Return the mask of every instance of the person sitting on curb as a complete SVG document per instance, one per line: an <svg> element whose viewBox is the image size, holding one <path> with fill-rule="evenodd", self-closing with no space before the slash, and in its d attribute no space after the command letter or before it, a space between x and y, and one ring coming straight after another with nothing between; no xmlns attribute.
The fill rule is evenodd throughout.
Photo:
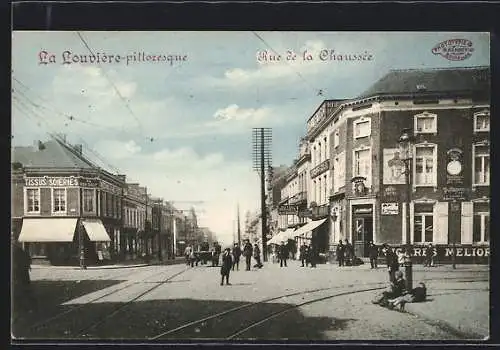
<svg viewBox="0 0 500 350"><path fill-rule="evenodd" d="M405 288L406 282L403 276L403 272L399 270L395 272L395 280L391 283L389 287L375 298L372 302L374 304L378 304L385 307L389 306L389 300L397 298L406 294L406 286Z"/></svg>
<svg viewBox="0 0 500 350"><path fill-rule="evenodd" d="M427 294L426 285L421 281L416 288L414 288L409 292L397 298L388 300L389 306L390 308L399 306L400 310L404 310L405 304L408 303L421 302L425 301Z"/></svg>

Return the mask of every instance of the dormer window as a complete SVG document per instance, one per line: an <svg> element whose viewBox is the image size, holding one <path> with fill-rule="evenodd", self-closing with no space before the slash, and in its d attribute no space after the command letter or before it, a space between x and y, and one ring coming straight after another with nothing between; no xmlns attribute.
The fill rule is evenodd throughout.
<svg viewBox="0 0 500 350"><path fill-rule="evenodd" d="M486 110L474 114L474 132L486 132L490 131L490 112Z"/></svg>
<svg viewBox="0 0 500 350"><path fill-rule="evenodd" d="M437 133L437 115L426 112L414 116L414 129L416 134L433 133Z"/></svg>

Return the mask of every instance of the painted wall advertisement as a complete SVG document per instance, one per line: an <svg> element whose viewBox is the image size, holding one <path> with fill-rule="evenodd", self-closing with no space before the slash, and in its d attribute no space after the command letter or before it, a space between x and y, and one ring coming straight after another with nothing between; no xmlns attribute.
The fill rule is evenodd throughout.
<svg viewBox="0 0 500 350"><path fill-rule="evenodd" d="M399 203L395 202L391 202L393 203L381 203L381 214L384 215L398 215L399 213Z"/></svg>
<svg viewBox="0 0 500 350"><path fill-rule="evenodd" d="M399 152L398 148L384 148L383 151L383 184L405 184L404 165L403 161L400 159Z"/></svg>
<svg viewBox="0 0 500 350"><path fill-rule="evenodd" d="M489 246L463 245L455 246L456 253L455 258L457 263L488 263L491 252ZM453 258L454 250L453 245L439 245L433 247L433 255L436 263L451 263ZM421 263L425 258L425 254L427 247L423 246L414 246L412 253L414 263ZM392 246L396 253L404 252L405 246ZM379 254L379 256L384 256L383 254Z"/></svg>

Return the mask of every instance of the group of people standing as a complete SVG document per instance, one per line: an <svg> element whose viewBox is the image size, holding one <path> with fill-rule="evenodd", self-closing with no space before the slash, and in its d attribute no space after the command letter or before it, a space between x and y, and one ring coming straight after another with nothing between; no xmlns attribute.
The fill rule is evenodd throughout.
<svg viewBox="0 0 500 350"><path fill-rule="evenodd" d="M299 253L299 257L301 261L301 267L308 267L309 263L312 267L316 267L318 251L314 245L309 246L304 243L300 248Z"/></svg>
<svg viewBox="0 0 500 350"><path fill-rule="evenodd" d="M350 266L354 265L355 261L355 257L354 248L350 242L346 239L345 238L345 243L344 245L342 240L339 240L339 244L337 246L336 251L336 255L339 266L339 267L346 266Z"/></svg>

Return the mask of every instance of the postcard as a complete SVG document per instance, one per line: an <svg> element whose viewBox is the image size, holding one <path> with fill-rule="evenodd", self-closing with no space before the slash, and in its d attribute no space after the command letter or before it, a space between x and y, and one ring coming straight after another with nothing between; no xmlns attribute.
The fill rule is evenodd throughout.
<svg viewBox="0 0 500 350"><path fill-rule="evenodd" d="M12 341L33 340L126 340L148 342L348 341L481 340L489 338L490 204L490 34L476 32L122 31L13 31L12 42L11 248L13 253Z"/></svg>

